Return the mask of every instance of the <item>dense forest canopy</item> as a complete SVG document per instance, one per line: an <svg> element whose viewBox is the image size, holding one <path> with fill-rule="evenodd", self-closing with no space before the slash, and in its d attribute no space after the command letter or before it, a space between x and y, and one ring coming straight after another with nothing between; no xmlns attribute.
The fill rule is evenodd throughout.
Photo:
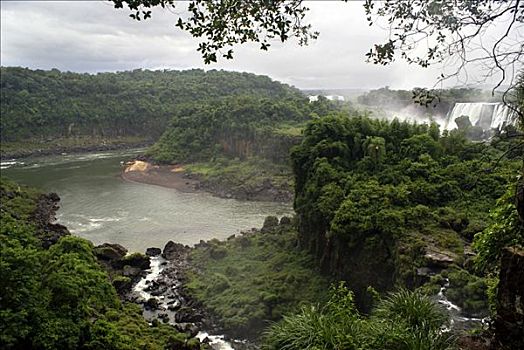
<svg viewBox="0 0 524 350"><path fill-rule="evenodd" d="M166 130L159 140L148 152L155 160L163 162L186 162L204 160L209 160L218 156L238 157L244 159L254 156L260 156L282 162L287 163L290 146L300 137L300 132L296 132L314 115L323 114L339 108L325 99L310 103L302 96L291 96L284 98L269 98L247 95L227 98L208 102L192 103L182 106L175 114Z"/></svg>
<svg viewBox="0 0 524 350"><path fill-rule="evenodd" d="M487 227L490 222L487 217L496 200L506 192L507 187L518 175L522 153L518 152L509 155L511 159L503 159L495 169L492 164L504 153L505 143L490 145L468 142L460 130L440 135L437 124L416 125L396 120L388 122L335 114L312 121L305 129L303 142L293 150L292 156L296 187L294 206L298 216L302 246L312 251L326 270L347 281L357 293L357 298L370 285L382 290L390 289L397 283L410 286L416 284L416 268L424 266L426 252L436 250L453 257L462 256L465 242L471 242L474 235Z"/></svg>
<svg viewBox="0 0 524 350"><path fill-rule="evenodd" d="M137 135L156 138L163 132L168 122L182 104L205 101L231 95L252 95L269 98L301 98L302 94L296 89L274 81L268 77L251 74L211 70L163 71L138 70L114 73L83 74L53 70L49 71L10 67L1 67L1 141L17 141L27 139L42 139L83 135L108 137Z"/></svg>

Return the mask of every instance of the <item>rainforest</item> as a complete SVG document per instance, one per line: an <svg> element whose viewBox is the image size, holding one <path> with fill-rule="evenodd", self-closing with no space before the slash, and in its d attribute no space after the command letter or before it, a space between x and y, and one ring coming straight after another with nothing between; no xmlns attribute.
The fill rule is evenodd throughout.
<svg viewBox="0 0 524 350"><path fill-rule="evenodd" d="M301 0L234 4L206 1L112 1L102 4L8 4L2 10L3 32L0 100L0 349L25 349L318 350L514 350L524 348L524 115L524 72L518 57L507 67L512 52L500 53L496 42L493 51L497 66L506 69L501 82L452 84L441 70L438 89L425 74L443 54L464 59L456 77L469 61L452 50L440 51L464 27L463 17L451 29L447 21L433 21L465 14L485 23L509 16L498 4L475 11L462 0L454 4L415 2L414 6L398 7L400 3L366 1L355 14L342 14L342 5L355 9L362 4L313 4L309 10ZM372 65L340 61L353 55L330 36L335 23L369 23L373 29L354 29L369 41L376 38L375 16L388 17L393 35L387 44L375 44L365 56ZM417 18L438 31L426 58L413 57L408 41L415 27L403 26ZM179 15L176 25L183 33L171 38L162 25ZM49 45L42 54L27 53L52 39L58 48L55 55ZM326 41L304 21L310 10ZM309 47L283 49L290 35ZM508 13L523 14L518 2L507 1ZM202 57L187 56L193 43ZM362 43L352 38L351 49L361 50ZM407 61L406 67L392 62L395 56ZM64 26L51 34L45 31L59 23ZM24 28L12 19L24 19Z"/></svg>

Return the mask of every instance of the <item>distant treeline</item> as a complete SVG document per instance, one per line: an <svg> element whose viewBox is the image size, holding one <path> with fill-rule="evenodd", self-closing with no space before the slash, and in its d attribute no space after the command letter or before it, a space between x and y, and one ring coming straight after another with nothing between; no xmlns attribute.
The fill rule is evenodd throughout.
<svg viewBox="0 0 524 350"><path fill-rule="evenodd" d="M84 135L97 137L142 136L155 138L162 134L171 118L178 113L179 106L204 102L232 95L249 95L270 98L304 98L299 90L272 80L268 77L245 73L195 69L184 71L160 71L138 70L113 73L83 74L59 71L55 69L48 71L14 67L1 67L1 141L17 141L31 139L46 139Z"/></svg>

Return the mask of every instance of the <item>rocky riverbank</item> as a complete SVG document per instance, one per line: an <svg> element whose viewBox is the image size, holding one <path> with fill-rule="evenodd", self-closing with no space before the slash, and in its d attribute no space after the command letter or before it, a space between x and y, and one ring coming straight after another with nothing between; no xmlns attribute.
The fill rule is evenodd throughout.
<svg viewBox="0 0 524 350"><path fill-rule="evenodd" d="M120 176L126 181L150 184L169 188L173 188L183 192L195 192L199 190L200 186L199 181L188 177L183 167L175 165L156 165L146 160L140 160L138 159L127 162Z"/></svg>
<svg viewBox="0 0 524 350"><path fill-rule="evenodd" d="M161 165L155 164L145 157L141 157L126 162L121 175L124 180L134 182L150 184L170 188L174 188L183 192L190 192L205 191L222 198L232 198L242 200L284 202L291 202L293 198L292 186L279 186L274 184L270 175L260 177L258 180L244 181L241 179L233 179L234 175L209 178L202 174L195 171L188 170L185 165Z"/></svg>

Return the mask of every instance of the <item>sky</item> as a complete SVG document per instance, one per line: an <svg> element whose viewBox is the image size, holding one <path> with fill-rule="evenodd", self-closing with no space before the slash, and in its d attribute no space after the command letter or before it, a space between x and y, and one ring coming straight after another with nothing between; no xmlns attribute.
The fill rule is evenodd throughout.
<svg viewBox="0 0 524 350"><path fill-rule="evenodd" d="M153 69L186 69L197 68L242 71L265 75L302 89L335 88L369 89L387 86L399 89L409 89L415 87L432 87L443 71L443 67L422 68L399 61L387 66L378 66L365 62L365 53L369 51L373 44L383 42L389 34L383 29L367 24L362 2L318 1L305 3L311 9L306 19L321 36L307 46L300 46L293 40L284 43L274 42L268 52L259 50L259 45L236 46L234 60L219 60L217 64L205 65L197 49L199 41L174 26L177 17L176 13L161 9L154 11L152 19L139 22L130 19L128 10L116 10L111 3L102 1L1 1L1 38L0 57L2 66L18 66L40 69L56 68L63 71L88 72L122 71L140 68Z"/></svg>

